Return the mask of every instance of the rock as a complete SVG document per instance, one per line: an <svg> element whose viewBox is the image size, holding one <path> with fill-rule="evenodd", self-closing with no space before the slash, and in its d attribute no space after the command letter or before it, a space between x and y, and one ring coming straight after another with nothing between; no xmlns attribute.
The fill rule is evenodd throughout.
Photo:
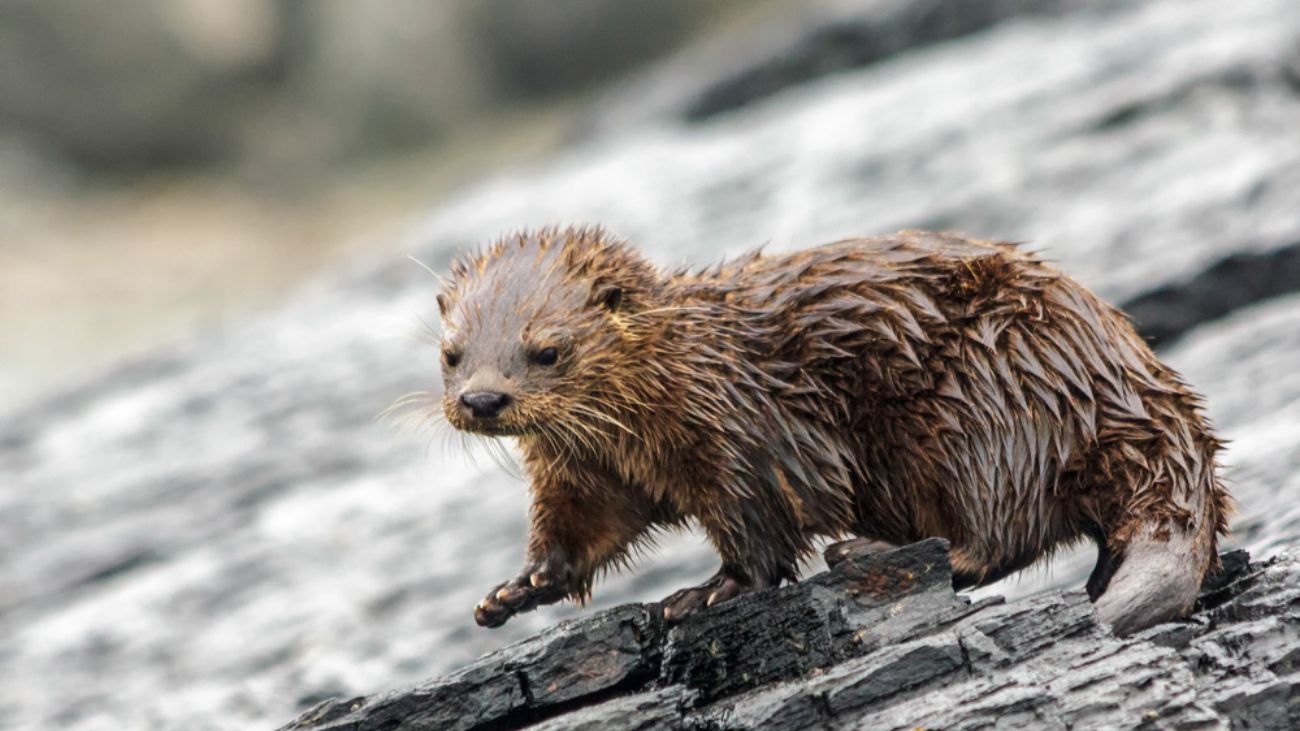
<svg viewBox="0 0 1300 731"><path fill-rule="evenodd" d="M667 684L684 684L705 701L775 681L798 676L909 637L922 626L942 625L973 611L969 601L952 593L946 541L935 539L916 544L909 550L862 554L837 565L834 570L785 589L763 591L731 601L706 614L690 618L669 632L660 679Z"/></svg>
<svg viewBox="0 0 1300 731"><path fill-rule="evenodd" d="M495 653L448 678L372 699L327 702L284 729L515 728L545 717L545 728L916 728L974 729L1026 724L1047 728L1293 728L1300 718L1294 699L1300 697L1300 620L1300 554L1290 553L1252 565L1241 552L1226 555L1220 573L1210 578L1194 616L1121 641L1100 624L1082 592L1055 592L1009 604L970 602L952 592L946 542L930 540L897 549L860 553L801 583L748 595L719 605L670 630L628 633L655 624L658 605L630 606L597 615ZM541 677L582 677L548 699L529 691ZM591 672L576 671L607 653L620 659Z"/></svg>
<svg viewBox="0 0 1300 731"><path fill-rule="evenodd" d="M747 27L723 36L706 39L658 63L608 92L582 124L588 133L606 133L648 123L677 119L696 122L758 102L793 86L876 63L903 52L978 32L1005 20L1021 16L1058 14L1077 4L1071 0L819 0L791 8L755 28ZM1100 11L1114 3L1090 3L1092 11Z"/></svg>
<svg viewBox="0 0 1300 731"><path fill-rule="evenodd" d="M1267 252L1231 254L1187 280L1158 287L1124 303L1123 307L1154 347L1166 346L1199 324L1211 321L1255 303L1295 291L1300 280L1300 241Z"/></svg>
<svg viewBox="0 0 1300 731"><path fill-rule="evenodd" d="M421 685L412 690L374 697L324 701L284 729L383 729L398 728L463 729L522 725L557 712L576 701L587 704L631 687L636 688L654 677L659 664L662 619L656 608L627 605L559 626L534 638L485 657L453 675Z"/></svg>
<svg viewBox="0 0 1300 731"><path fill-rule="evenodd" d="M417 266L393 256L288 294L281 308L139 358L40 401L0 409L0 728L200 728L216 717L231 727L271 727L325 697L351 698L444 675L555 624L629 602L653 601L713 573L717 557L694 536L666 536L658 551L596 585L592 607L546 607L490 633L475 626L470 612L483 593L518 570L526 528L527 488L487 459L470 464L458 439L437 427L403 431L374 417L403 393L437 390L437 357L416 320L432 318L435 282ZM412 242L412 253L438 271L452 255L517 226L600 221L665 265L700 264L768 242L775 250L916 226L947 227L1030 243L1113 302L1129 302L1171 285L1204 302L1217 297L1201 274L1231 256L1271 255L1300 240L1300 95L1290 80L1300 34L1300 5L1286 0L1157 0L1122 4L1101 17L1085 12L1028 16L779 94L703 124L637 128L466 190L431 213ZM1300 294L1278 294L1188 328L1163 354L1201 394L1228 447L1228 478L1238 502L1233 543L1265 561L1296 546L1300 525ZM1060 622L1088 625L1080 597L1049 592L1081 587L1093 557L1087 550L980 591L1012 599L1006 608L982 605L969 619L1049 603ZM844 657L835 632L782 659L775 675L838 667L925 638L906 611L865 627L863 655ZM689 653L675 654L671 671L692 682L712 708L780 685L708 684L716 669ZM1193 623L1148 641L1182 656L1204 632ZM957 615L966 609L929 589L908 598ZM983 650L1025 639L994 630ZM736 645L728 663L762 660ZM1197 686L1199 703L1231 705ZM1267 666L1258 683L1289 683ZM409 415L423 422L431 403ZM1241 700L1239 713L1265 705Z"/></svg>
<svg viewBox="0 0 1300 731"><path fill-rule="evenodd" d="M632 694L587 707L581 707L531 727L537 731L603 731L614 728L633 729L637 731L666 731L680 728L683 715L694 697L679 687L669 687L663 689Z"/></svg>
<svg viewBox="0 0 1300 731"><path fill-rule="evenodd" d="M266 81L275 63L279 29L277 13L271 3L211 0L138 0L109 6L74 2L19 0L0 5L0 131L7 127L72 160L94 167L116 168L211 161L231 153L236 145L242 99Z"/></svg>
<svg viewBox="0 0 1300 731"><path fill-rule="evenodd" d="M555 96L614 76L679 44L717 14L742 5L738 0L677 0L634 4L613 0L427 2L392 0L381 14L342 0L173 0L129 0L111 8L61 0L15 0L0 7L0 138L76 165L78 170L132 172L159 167L241 163L262 178L310 175L329 162L436 142L441 136L495 116L517 112L519 99Z"/></svg>
<svg viewBox="0 0 1300 731"><path fill-rule="evenodd" d="M738 5L734 0L663 0L652 3L631 3L615 0L483 0L465 5L466 32L478 41L475 46L481 59L494 73L501 90L532 97L573 91L614 78L629 69L674 47L699 28L700 22L729 5Z"/></svg>

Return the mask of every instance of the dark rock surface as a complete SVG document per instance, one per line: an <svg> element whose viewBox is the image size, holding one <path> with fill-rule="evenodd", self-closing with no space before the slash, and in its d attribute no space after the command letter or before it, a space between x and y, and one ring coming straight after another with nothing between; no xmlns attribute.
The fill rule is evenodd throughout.
<svg viewBox="0 0 1300 731"><path fill-rule="evenodd" d="M1193 616L1121 641L1099 623L1082 592L1053 592L1008 604L997 601L972 602L953 593L945 542L932 540L893 550L857 553L805 582L734 599L669 630L660 625L657 605L628 605L563 624L545 634L501 650L444 679L376 697L326 701L281 730L360 731L371 729L516 728L544 719L546 728L676 729L1001 728L1295 728L1300 715L1300 556L1290 553L1253 565L1242 551L1226 555L1220 573L1209 580Z"/></svg>
<svg viewBox="0 0 1300 731"><path fill-rule="evenodd" d="M606 96L585 122L589 132L607 132L649 122L677 119L696 122L758 102L789 88L833 74L868 66L900 53L975 33L1007 20L1028 15L1053 15L1085 8L1096 13L1115 5L1112 1L1080 3L1075 0L812 0L769 19L766 23L702 42L666 59Z"/></svg>
<svg viewBox="0 0 1300 731"><path fill-rule="evenodd" d="M651 3L630 3L623 0L568 0L558 3L551 0L486 0L465 4L462 13L468 16L465 30L479 41L475 46L483 62L497 74L503 87L516 93L535 96L547 93L572 91L612 77L681 43L701 18L729 3L716 0L661 0Z"/></svg>
<svg viewBox="0 0 1300 731"><path fill-rule="evenodd" d="M432 319L434 283L420 268L395 257L292 296L282 309L146 356L37 404L4 404L0 423L0 728L131 729L270 728L328 697L349 698L446 674L567 618L586 618L615 605L656 600L716 569L713 553L694 536L671 537L634 569L598 583L592 607L550 606L489 633L475 626L470 611L483 593L520 566L527 502L525 486L486 459L468 464L459 441L442 432L408 433L374 417L404 393L438 388L436 352L401 336L421 333L417 317ZM1300 57L1300 5L1290 0L1151 0L1091 13L1028 16L790 90L699 125L643 126L467 190L432 212L409 248L436 270L453 254L517 226L596 221L629 238L661 264L703 263L768 242L774 250L914 226L950 228L1031 243L1111 301L1131 302L1168 286L1207 306L1224 299L1207 272L1229 257L1271 256L1300 240L1300 97L1292 73ZM1208 309L1163 354L1203 395L1228 448L1228 476L1239 506L1233 540L1263 562L1296 546L1300 532L1300 294L1267 298ZM1004 594L1019 608L1021 597L1081 586L1092 558L1086 550L973 595ZM1035 711L1038 705L970 687L951 703ZM669 693L604 699L605 708L674 708L692 699ZM902 614L884 621L878 654L918 639ZM748 690L699 688L714 712L741 696L780 692L770 684ZM1252 678L1248 656L1206 652L1234 683ZM713 672L693 655L667 654L659 663L690 679ZM788 657L780 672L802 672L816 662ZM1078 597L1046 594L1065 617ZM857 704L851 691L828 688L824 697ZM1287 622L1278 618L1272 637L1285 638Z"/></svg>
<svg viewBox="0 0 1300 731"><path fill-rule="evenodd" d="M638 688L656 677L664 628L656 608L624 605L579 621L562 624L540 635L487 656L456 673L409 690L376 697L328 700L312 709L287 728L316 729L391 728L470 729L496 724L523 725L540 718L561 713L577 700L588 704L623 690Z"/></svg>
<svg viewBox="0 0 1300 731"><path fill-rule="evenodd" d="M1258 253L1241 253L1228 256L1188 280L1159 287L1126 302L1123 306L1150 342L1156 347L1167 345L1198 325L1214 320L1255 303L1295 291L1300 287L1300 241L1274 250Z"/></svg>

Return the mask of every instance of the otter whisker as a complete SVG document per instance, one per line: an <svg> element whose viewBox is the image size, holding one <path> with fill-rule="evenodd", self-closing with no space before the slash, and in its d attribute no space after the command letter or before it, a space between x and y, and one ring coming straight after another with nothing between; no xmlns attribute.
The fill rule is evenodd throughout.
<svg viewBox="0 0 1300 731"><path fill-rule="evenodd" d="M650 408L650 404L632 394L625 392L614 394L599 389L592 392L589 400L593 402L606 407L610 410L616 412L628 411L626 403L644 408Z"/></svg>
<svg viewBox="0 0 1300 731"><path fill-rule="evenodd" d="M582 404L572 404L570 409L582 413L617 427L625 432L634 438L641 439L641 437L624 424L616 419L593 408L588 407Z"/></svg>
<svg viewBox="0 0 1300 731"><path fill-rule="evenodd" d="M482 445L492 461L501 469L517 479L524 479L518 465L508 452L506 447L498 438L485 435L476 435L478 444Z"/></svg>
<svg viewBox="0 0 1300 731"><path fill-rule="evenodd" d="M577 419L570 419L562 422L563 428L567 430L571 437L586 450L593 451L597 449L597 444L596 440L602 435L591 426Z"/></svg>
<svg viewBox="0 0 1300 731"><path fill-rule="evenodd" d="M457 433L460 443L460 453L466 464L472 468L477 470L479 466L475 455L469 444L470 435L463 431Z"/></svg>
<svg viewBox="0 0 1300 731"><path fill-rule="evenodd" d="M426 321L418 315L412 315L418 320L418 324L395 316L385 316L381 318L389 323L401 327L401 332L381 334L380 337L398 337L437 347L441 342L441 334Z"/></svg>
<svg viewBox="0 0 1300 731"><path fill-rule="evenodd" d="M406 394L398 398L374 417L377 422L395 414L403 409L413 406L431 405L436 403L437 394L430 391L414 391Z"/></svg>
<svg viewBox="0 0 1300 731"><path fill-rule="evenodd" d="M555 456L548 467L548 472L553 472L567 467L574 454L574 450L569 437L561 432L552 432L545 430L538 433L545 439Z"/></svg>
<svg viewBox="0 0 1300 731"><path fill-rule="evenodd" d="M594 442L608 441L608 434L598 428L596 424L585 421L582 419L574 419L573 424L577 427L583 429L586 433L590 435ZM577 414L595 416L596 411L575 404Z"/></svg>
<svg viewBox="0 0 1300 731"><path fill-rule="evenodd" d="M421 316L417 314L415 317L420 323L424 332L429 338L428 342L436 347L441 347L442 341L442 333Z"/></svg>
<svg viewBox="0 0 1300 731"><path fill-rule="evenodd" d="M441 431L441 451L440 455L443 460L448 459L450 452L453 448L453 437L460 432L451 427L450 423L445 421L435 424L435 435L438 431L438 427L443 427Z"/></svg>
<svg viewBox="0 0 1300 731"><path fill-rule="evenodd" d="M423 433L427 429L435 429L440 426L447 426L442 424L439 413L430 411L432 412L418 412L405 415L396 422L396 426L401 429L417 434Z"/></svg>
<svg viewBox="0 0 1300 731"><path fill-rule="evenodd" d="M414 263L433 277L438 282L439 286L445 288L447 284L446 280L434 270L412 254L408 254L406 258Z"/></svg>

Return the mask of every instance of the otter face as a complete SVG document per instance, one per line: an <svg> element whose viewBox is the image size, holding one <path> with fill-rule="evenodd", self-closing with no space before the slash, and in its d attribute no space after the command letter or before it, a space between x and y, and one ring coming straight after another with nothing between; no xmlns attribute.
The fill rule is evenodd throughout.
<svg viewBox="0 0 1300 731"><path fill-rule="evenodd" d="M633 331L622 320L630 315L628 286L636 287L636 278L622 278L591 264L591 247L603 247L622 256L636 256L621 246L609 245L601 239L575 243L571 232L545 232L499 242L478 258L457 264L451 284L438 298L443 323L442 370L444 383L443 408L448 421L459 430L494 436L516 436L540 432L573 431L575 424L601 420L610 405L602 387L615 367L630 353ZM649 267L635 257L636 268Z"/></svg>

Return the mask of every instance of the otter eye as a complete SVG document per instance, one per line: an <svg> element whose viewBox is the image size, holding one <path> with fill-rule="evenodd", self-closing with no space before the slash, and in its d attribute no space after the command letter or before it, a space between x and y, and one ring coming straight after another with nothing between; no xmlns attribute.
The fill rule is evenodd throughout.
<svg viewBox="0 0 1300 731"><path fill-rule="evenodd" d="M535 364L542 366L551 366L555 365L558 359L558 352L556 348L552 347L533 352L530 357L531 361Z"/></svg>
<svg viewBox="0 0 1300 731"><path fill-rule="evenodd" d="M452 350L443 350L443 361L446 368L455 368L460 362L462 357L460 353Z"/></svg>
<svg viewBox="0 0 1300 731"><path fill-rule="evenodd" d="M621 303L623 293L621 287L610 287L603 292L600 299L603 307L612 312L617 310Z"/></svg>

